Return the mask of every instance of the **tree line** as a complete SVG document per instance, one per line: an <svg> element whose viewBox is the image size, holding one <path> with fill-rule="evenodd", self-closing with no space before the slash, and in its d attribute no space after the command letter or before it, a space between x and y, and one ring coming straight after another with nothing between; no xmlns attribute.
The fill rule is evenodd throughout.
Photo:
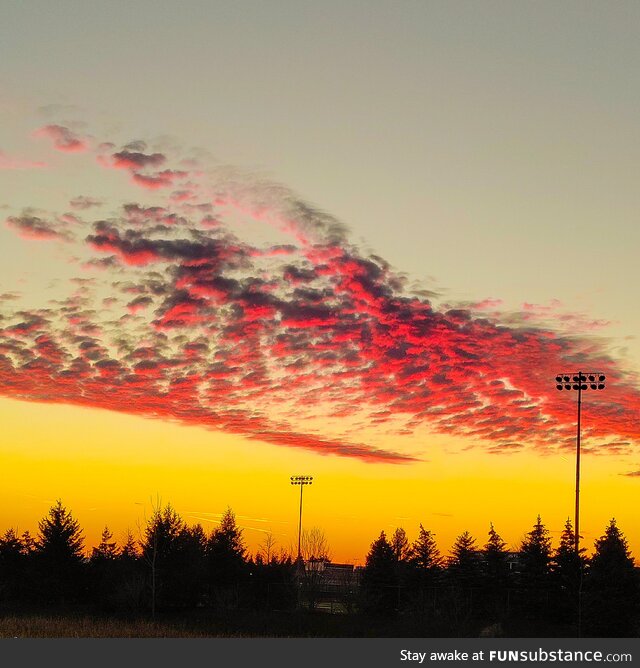
<svg viewBox="0 0 640 668"><path fill-rule="evenodd" d="M299 562L286 550L277 550L270 534L255 555L249 554L232 510L227 508L219 524L208 534L200 524L188 525L170 504L156 507L136 537L130 530L119 546L107 526L89 556L85 553L83 531L71 512L59 500L39 522L37 537L9 529L0 538L0 601L8 605L19 602L39 606L55 604L88 604L107 612L127 611L155 615L158 611L191 609L289 611L312 610L327 596L346 616L392 621L396 628L424 635L473 635L483 628L493 634L526 635L524 628L540 628L545 636L554 627L585 635L612 637L638 634L640 579L624 535L612 518L589 558L583 548L576 552L573 526L568 519L555 550L548 531L539 516L517 550L512 552L491 523L485 543L480 545L467 530L458 536L447 557L440 552L434 533L420 525L417 540L410 542L404 529L398 528L389 539L383 531L371 545L365 565L339 587L334 580L330 587L319 566L330 561L325 535L319 529L308 533L303 541L304 563Z"/></svg>
<svg viewBox="0 0 640 668"><path fill-rule="evenodd" d="M398 528L389 540L384 532L373 542L367 556L361 584L363 608L374 614L409 615L439 620L443 629L453 626L465 636L482 621L497 631L505 620L518 620L521 629L528 626L572 628L580 634L607 637L638 635L640 631L639 609L640 571L636 568L625 537L613 518L596 542L593 556L587 557L585 548L576 549L575 535L571 521L567 520L557 548L553 549L549 531L539 517L516 551L509 551L506 544L491 523L485 544L479 547L476 540L467 530L458 536L447 558L441 554L433 533L420 525L418 537L411 545L403 528Z"/></svg>

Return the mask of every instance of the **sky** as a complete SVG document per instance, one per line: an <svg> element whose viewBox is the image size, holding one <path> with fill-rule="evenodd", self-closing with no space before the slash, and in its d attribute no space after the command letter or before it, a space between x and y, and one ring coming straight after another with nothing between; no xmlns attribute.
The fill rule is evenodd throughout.
<svg viewBox="0 0 640 668"><path fill-rule="evenodd" d="M581 530L589 550L614 515L637 557L640 552L637 494L640 483L640 354L637 303L639 96L636 3L282 2L7 3L0 29L0 378L1 456L8 480L0 491L0 527L37 532L37 521L59 497L84 526L88 548L107 523L119 539L127 528L137 533L156 504L171 502L184 519L211 529L230 505L253 553L269 531L284 550L297 544L298 489L288 484L290 475L314 475L304 494L304 527L324 530L334 560L361 564L374 538L401 525L415 539L420 523L434 532L443 553L465 529L484 544L490 521L513 548L541 515L556 541L574 504L576 392L556 391L555 374L581 370L606 374L606 389L584 392Z"/></svg>

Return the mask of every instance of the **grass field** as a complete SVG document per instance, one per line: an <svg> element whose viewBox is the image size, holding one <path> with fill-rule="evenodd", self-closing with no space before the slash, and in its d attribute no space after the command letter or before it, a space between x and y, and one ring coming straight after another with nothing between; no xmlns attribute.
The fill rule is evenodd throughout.
<svg viewBox="0 0 640 668"><path fill-rule="evenodd" d="M88 610L71 609L23 610L0 610L0 638L62 638L66 637L87 638L180 638L243 637L338 637L346 635L367 635L380 633L381 629L367 629L365 625L344 624L342 616L319 614L266 613L258 611L234 611L223 614L206 611L190 611L160 614L155 620L145 617L126 617L119 615L96 614Z"/></svg>
<svg viewBox="0 0 640 668"><path fill-rule="evenodd" d="M214 637L230 637L230 634L208 633L204 631L191 629L182 626L147 620L124 620L89 617L60 617L36 615L32 616L9 616L0 618L0 638L61 638L66 637L89 638L111 638L115 637L146 638L191 638Z"/></svg>

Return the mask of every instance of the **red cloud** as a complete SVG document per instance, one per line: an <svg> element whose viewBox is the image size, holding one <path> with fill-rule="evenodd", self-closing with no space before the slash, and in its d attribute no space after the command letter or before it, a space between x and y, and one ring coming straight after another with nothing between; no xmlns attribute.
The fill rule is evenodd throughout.
<svg viewBox="0 0 640 668"><path fill-rule="evenodd" d="M623 374L603 343L562 333L558 303L543 308L527 304L519 314L499 313L499 299L454 308L434 306L422 293L405 292L404 282L381 258L367 257L347 242L343 228L330 217L303 203L282 188L262 189L246 207L237 192L221 195L201 184L197 193L209 192L211 212L203 219L201 207L188 208L182 197L169 192L159 204L126 203L119 216L94 223L84 249L110 255L89 260L86 266L100 266L112 299L91 301L91 286L81 286L82 294L58 309L55 320L22 312L8 313L0 331L0 393L25 399L89 405L238 433L266 442L377 462L407 462L413 456L364 444L354 435L356 428L403 439L419 430L453 435L494 452L510 452L527 446L547 450L573 446L575 405L570 396L556 393L554 374L580 366L608 374L608 390L588 395L590 417L584 429L585 442L611 452L638 447L640 398L636 378ZM179 170L145 171L169 160L164 154L146 154L143 143L134 142L115 154L137 183L150 190L164 189L188 174ZM239 240L234 234L240 209L255 220L274 221L279 230L290 230L299 244L252 244ZM43 236L63 233L46 221L26 215L7 222L20 232ZM592 320L567 315L572 328L590 329ZM539 324L546 317L553 317L553 325Z"/></svg>
<svg viewBox="0 0 640 668"><path fill-rule="evenodd" d="M46 125L34 132L34 137L45 137L52 140L54 148L60 151L67 152L82 152L88 150L88 144L86 139L81 139L75 132L68 128L60 125Z"/></svg>
<svg viewBox="0 0 640 668"><path fill-rule="evenodd" d="M162 153L145 154L140 152L123 150L112 155L114 168L127 169L134 171L149 167L157 167L166 162L166 158Z"/></svg>
<svg viewBox="0 0 640 668"><path fill-rule="evenodd" d="M172 187L177 179L183 178L188 175L185 171L164 170L160 172L156 172L150 175L143 174L136 172L133 173L132 178L133 182L145 189L150 190L155 190Z"/></svg>

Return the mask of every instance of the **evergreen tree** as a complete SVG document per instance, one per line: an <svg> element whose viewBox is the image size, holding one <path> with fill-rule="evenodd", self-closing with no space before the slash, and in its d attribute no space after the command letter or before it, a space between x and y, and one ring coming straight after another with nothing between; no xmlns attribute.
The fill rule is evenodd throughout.
<svg viewBox="0 0 640 668"><path fill-rule="evenodd" d="M495 529L494 524L490 523L488 539L483 548L485 562L484 567L485 572L483 600L485 618L500 621L507 612L509 597L508 589L509 577L509 565L507 560L508 554L507 545Z"/></svg>
<svg viewBox="0 0 640 668"><path fill-rule="evenodd" d="M596 541L595 548L586 582L586 625L591 634L606 637L622 637L634 634L635 615L638 611L638 577L635 571L634 564L625 536L618 527L614 517L606 528L605 534Z"/></svg>
<svg viewBox="0 0 640 668"><path fill-rule="evenodd" d="M550 601L549 596L551 556L551 541L548 530L542 522L539 514L536 522L521 544L520 555L521 568L520 573L520 580L522 588L522 596L523 612L526 616L544 618L549 619Z"/></svg>
<svg viewBox="0 0 640 668"><path fill-rule="evenodd" d="M113 535L106 525L101 535L101 541L97 548L94 546L91 559L94 561L99 560L103 560L110 561L115 559L118 555L118 550L116 546L116 542L112 540Z"/></svg>
<svg viewBox="0 0 640 668"><path fill-rule="evenodd" d="M580 554L576 553L575 546L575 533L570 519L568 518L563 529L558 547L553 555L551 569L556 601L555 616L562 621L571 623L575 620L577 626L581 626L582 604L582 588L585 569L587 561L584 548L580 548Z"/></svg>
<svg viewBox="0 0 640 668"><path fill-rule="evenodd" d="M397 571L396 567L397 561L395 553L383 530L378 539L372 543L363 571L361 583L364 609L373 614L389 615L394 613L397 607L398 591Z"/></svg>
<svg viewBox="0 0 640 668"><path fill-rule="evenodd" d="M0 539L0 600L13 600L20 597L23 592L21 585L25 578L26 562L27 557L23 552L22 542L14 529L8 529Z"/></svg>
<svg viewBox="0 0 640 668"><path fill-rule="evenodd" d="M504 583L508 575L507 554L508 556L507 545L495 529L493 523L490 523L487 542L484 546L484 551L487 575L493 586Z"/></svg>
<svg viewBox="0 0 640 668"><path fill-rule="evenodd" d="M124 535L124 541L116 560L117 582L114 586L113 602L117 607L126 609L134 612L143 609L145 604L145 593L148 583L148 572L150 565L148 561L141 557L138 544L129 528Z"/></svg>
<svg viewBox="0 0 640 668"><path fill-rule="evenodd" d="M577 554L575 548L575 533L573 529L571 520L568 518L566 522L562 533L560 537L560 543L553 556L552 565L552 570L561 587L572 592L576 592L579 588L585 565L587 561L584 555L586 551L584 548L580 548L580 555Z"/></svg>
<svg viewBox="0 0 640 668"><path fill-rule="evenodd" d="M451 554L448 560L449 569L461 576L468 577L477 573L479 565L479 556L475 540L468 531L465 531L457 537L451 550Z"/></svg>
<svg viewBox="0 0 640 668"><path fill-rule="evenodd" d="M456 539L451 550L447 565L447 574L450 581L464 590L464 594L460 593L466 601L466 605L471 607L473 599L472 589L478 587L480 579L480 555L476 546L476 540L468 531L464 531Z"/></svg>
<svg viewBox="0 0 640 668"><path fill-rule="evenodd" d="M27 556L32 555L36 550L36 543L35 539L31 535L28 530L21 535L20 540L22 547L22 553Z"/></svg>
<svg viewBox="0 0 640 668"><path fill-rule="evenodd" d="M425 530L422 524L420 524L419 533L418 537L411 547L411 563L420 571L427 573L435 573L439 571L443 565L444 561L437 546L434 535L431 531Z"/></svg>
<svg viewBox="0 0 640 668"><path fill-rule="evenodd" d="M520 550L520 554L523 577L527 584L532 585L540 585L545 583L550 572L551 558L551 541L548 530L541 521L540 515L538 515L537 520L532 529L526 536L521 545Z"/></svg>
<svg viewBox="0 0 640 668"><path fill-rule="evenodd" d="M185 527L185 523L172 506L168 503L163 509L157 504L147 524L141 545L143 558L149 569L150 604L152 616L154 617L157 605L170 603L174 592L175 571L180 565L176 563L176 556L178 545L178 540Z"/></svg>
<svg viewBox="0 0 640 668"><path fill-rule="evenodd" d="M245 577L248 572L245 546L242 531L237 525L234 513L231 508L227 508L218 527L214 529L207 543L206 549L210 588L211 594L222 607L234 607L238 605L242 587Z"/></svg>
<svg viewBox="0 0 640 668"><path fill-rule="evenodd" d="M125 541L120 551L119 558L124 561L137 559L139 555L138 550L137 542L136 542L130 529L128 529L126 533Z"/></svg>
<svg viewBox="0 0 640 668"><path fill-rule="evenodd" d="M114 589L119 579L119 575L117 567L117 560L118 552L115 541L112 540L113 536L106 525L101 535L101 541L98 547L93 548L89 564L90 570L90 588L93 599L101 604L106 609L113 608Z"/></svg>
<svg viewBox="0 0 640 668"><path fill-rule="evenodd" d="M42 595L51 598L64 598L77 596L83 590L83 546L84 540L79 523L62 504L59 499L39 523L39 535L35 542L35 553Z"/></svg>
<svg viewBox="0 0 640 668"><path fill-rule="evenodd" d="M405 530L400 527L395 530L391 540L391 545L398 562L406 562L409 560L411 553L410 545Z"/></svg>

